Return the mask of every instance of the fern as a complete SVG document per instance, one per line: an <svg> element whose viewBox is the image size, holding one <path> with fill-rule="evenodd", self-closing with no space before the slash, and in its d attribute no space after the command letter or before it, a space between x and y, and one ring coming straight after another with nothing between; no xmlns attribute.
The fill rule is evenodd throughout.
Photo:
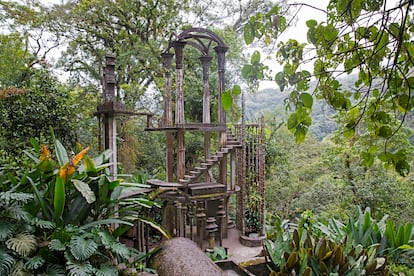
<svg viewBox="0 0 414 276"><path fill-rule="evenodd" d="M2 248L0 246L0 275L9 275L13 268L16 263L16 261L13 256L12 256Z"/></svg>
<svg viewBox="0 0 414 276"><path fill-rule="evenodd" d="M24 269L27 270L34 270L38 269L44 265L45 263L45 259L42 257L38 255L28 259L24 265Z"/></svg>
<svg viewBox="0 0 414 276"><path fill-rule="evenodd" d="M36 238L34 235L24 232L25 233L20 233L11 238L6 241L7 248L8 248L18 253L19 255L24 256L29 256L37 247L37 243Z"/></svg>
<svg viewBox="0 0 414 276"><path fill-rule="evenodd" d="M0 219L0 241L4 241L10 237L11 237L13 233L15 230L15 224L11 223L9 220L5 219Z"/></svg>
<svg viewBox="0 0 414 276"><path fill-rule="evenodd" d="M48 248L53 251L64 251L66 250L66 246L61 241L57 239L53 239L53 241L52 239L48 245Z"/></svg>
<svg viewBox="0 0 414 276"><path fill-rule="evenodd" d="M44 276L65 276L66 274L66 272L63 266L56 264L50 264L47 266L46 273L45 272Z"/></svg>
<svg viewBox="0 0 414 276"><path fill-rule="evenodd" d="M68 276L89 276L93 274L93 267L90 263L89 261L80 261L82 262L77 261L67 252L65 252L65 257L67 261L66 264L66 269L68 272Z"/></svg>
<svg viewBox="0 0 414 276"><path fill-rule="evenodd" d="M95 254L98 248L98 245L94 240L90 239L85 239L81 236L73 236L69 244L70 250L73 255L76 259L77 260L85 260L92 256L94 254Z"/></svg>
<svg viewBox="0 0 414 276"><path fill-rule="evenodd" d="M104 265L99 269L95 269L95 275L98 276L112 276L119 275L119 273L116 267L114 266Z"/></svg>

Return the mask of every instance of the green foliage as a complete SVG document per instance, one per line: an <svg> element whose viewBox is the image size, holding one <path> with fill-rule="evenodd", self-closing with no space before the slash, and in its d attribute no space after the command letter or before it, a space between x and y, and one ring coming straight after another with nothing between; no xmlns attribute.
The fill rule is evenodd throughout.
<svg viewBox="0 0 414 276"><path fill-rule="evenodd" d="M271 258L273 266L273 271L270 275L290 275L294 274L303 275L329 275L333 274L344 275L359 275L364 272L367 275L375 275L380 272L385 273L386 258L375 258L375 249L366 250L359 246L348 246L345 241L338 243L322 238L315 237L303 228L295 229L292 233L283 231L279 225L274 240L265 240L265 248Z"/></svg>
<svg viewBox="0 0 414 276"><path fill-rule="evenodd" d="M376 250L375 255L378 257L385 257L392 262L406 265L412 268L412 257L414 253L412 224L408 223L400 225L396 225L393 221L388 219L388 216L384 216L381 220L377 221L371 217L371 213L369 207L363 212L358 206L356 218L350 217L347 224L343 224L333 219L330 219L328 225L320 222L314 225L316 230L323 236L336 241L342 240L346 238L349 243L355 246L360 245L367 249L375 246Z"/></svg>
<svg viewBox="0 0 414 276"><path fill-rule="evenodd" d="M145 255L115 240L124 230L125 226L132 227L134 221L140 220L159 230L169 238L168 233L160 226L146 217L147 209L155 205L150 198L137 198L133 201L129 200L119 200L123 186L120 180L110 180L107 170L110 153L105 152L93 159L86 155L88 148L82 150L71 158L63 145L56 139L54 156L45 145L40 146L32 140L39 158L27 152L36 164L32 169L17 178L10 176L10 180L14 183L13 188L6 183L1 186L5 191L0 193L0 219L2 223L0 229L0 251L4 258L0 265L1 273L19 272L36 274L47 273L58 275L65 273L69 275L118 275L118 269L114 263L124 262L127 266L133 266L135 261L140 262ZM148 187L143 184L125 183L125 185L137 188ZM111 232L107 229L109 224L121 226ZM115 204L119 204L118 212L113 212ZM118 215L125 216L121 220ZM83 165L78 164L83 159ZM56 157L57 162L51 157Z"/></svg>
<svg viewBox="0 0 414 276"><path fill-rule="evenodd" d="M28 79L15 85L21 86L21 93L14 93L0 98L0 111L2 119L0 122L0 158L4 164L10 164L13 162L19 162L20 167L25 159L21 151L30 146L29 142L31 137L35 137L41 141L49 140L49 131L52 126L58 138L70 145L73 145L76 139L76 128L75 111L70 104L70 99L69 92L64 87L60 86L56 78L52 76L50 72L44 69L32 70Z"/></svg>
<svg viewBox="0 0 414 276"><path fill-rule="evenodd" d="M218 246L219 247L215 246L217 247L214 247L214 251L212 252L206 252L207 256L213 261L218 261L227 259L227 253L226 248Z"/></svg>
<svg viewBox="0 0 414 276"><path fill-rule="evenodd" d="M396 226L394 222L386 216L377 221L371 217L370 209L363 211L358 207L356 216L350 217L346 225L331 217L328 222L318 220L310 211L303 213L298 225L293 231L288 227L282 227L280 220L269 221L268 232L268 240L264 244L274 265L273 269L278 273L274 275L289 275L293 270L301 275L318 275L336 273L343 275L359 275L363 271L369 275L377 275L376 273L388 271L388 262L404 265L411 269L414 252L412 224L408 223Z"/></svg>
<svg viewBox="0 0 414 276"><path fill-rule="evenodd" d="M263 200L262 199L261 195L256 191L252 189L249 193L248 197L246 201L246 208L244 216L246 228L246 232L245 234L247 235L251 233L256 233L261 234L263 225L261 213L261 205Z"/></svg>
<svg viewBox="0 0 414 276"><path fill-rule="evenodd" d="M287 126L294 134L297 142L303 142L309 127L312 123L309 116L312 110L312 102L308 96L300 97L305 93L325 102L337 112L341 127L340 133L348 140L357 141L369 138L374 143L378 143L377 150L364 155L367 164L372 164L374 159L378 158L387 166L391 166L404 177L409 173L411 160L406 148L410 135L404 134L403 123L409 116L413 108L412 99L413 78L412 73L412 59L414 51L412 45L412 29L409 24L412 2L400 2L397 8L387 6L385 1L353 1L343 0L330 2L325 10L326 20L310 20L306 21L308 46L314 49L311 57L303 55L305 44L294 39L279 42L275 57L283 67L283 71L276 73L274 78L281 91L290 89L286 104L291 110ZM266 42L277 39L277 32L261 26L264 16L252 16L244 28L245 44L251 44L256 39ZM357 79L351 88L344 87L339 76L357 74ZM313 72L301 70L301 64L313 59ZM368 152L371 145L362 141L361 153ZM309 90L310 79L314 77L317 81L316 87ZM372 19L378 16L384 20L371 20L365 25L367 18ZM283 16L276 6L274 16ZM406 141L399 144L394 140ZM312 6L306 5L311 10Z"/></svg>

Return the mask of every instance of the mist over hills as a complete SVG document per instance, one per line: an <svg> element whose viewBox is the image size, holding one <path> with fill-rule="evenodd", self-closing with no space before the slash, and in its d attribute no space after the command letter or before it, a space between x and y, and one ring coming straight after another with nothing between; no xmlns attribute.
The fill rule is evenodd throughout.
<svg viewBox="0 0 414 276"><path fill-rule="evenodd" d="M255 93L249 93L245 95L246 119L251 121L267 113L271 113L274 119L286 122L287 120L287 114L285 108L285 100L289 95L289 91L281 92L276 83L275 83L273 88L269 88L263 89ZM328 135L337 129L337 125L332 116L334 115L335 111L323 101L314 99L312 114L312 125L310 128L310 132L319 140L321 140ZM344 90L351 90L357 77L356 75L350 75L339 79L339 80ZM312 94L316 85L316 81L310 82L310 88L307 93Z"/></svg>

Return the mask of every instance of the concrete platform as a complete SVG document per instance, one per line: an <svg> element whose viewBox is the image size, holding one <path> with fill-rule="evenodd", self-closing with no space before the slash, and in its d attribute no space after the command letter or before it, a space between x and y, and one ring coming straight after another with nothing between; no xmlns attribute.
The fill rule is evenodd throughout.
<svg viewBox="0 0 414 276"><path fill-rule="evenodd" d="M231 260L237 264L251 260L257 258L262 258L263 254L262 255L263 246L257 247L247 247L241 244L239 238L241 233L237 229L233 228L234 229L228 229L228 238L223 240L223 247L228 248L228 259Z"/></svg>

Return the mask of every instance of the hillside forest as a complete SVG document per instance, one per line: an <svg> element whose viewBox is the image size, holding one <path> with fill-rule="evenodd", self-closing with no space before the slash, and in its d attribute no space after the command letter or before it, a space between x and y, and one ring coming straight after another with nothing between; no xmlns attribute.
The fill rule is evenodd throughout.
<svg viewBox="0 0 414 276"><path fill-rule="evenodd" d="M155 120L162 118L164 72L161 56L172 34L193 27L202 27L216 32L229 47L226 57L226 96L223 102L229 126L242 120L242 98L245 102L244 116L248 122L256 123L263 115L265 122L266 182L266 212L267 248L282 256L276 249L299 256L300 250L272 247L301 234L301 244L308 236L312 247L320 248L320 240L328 240L334 244L330 252L351 261L340 265L311 263L309 255L298 257L298 265L281 275L363 275L414 275L414 240L412 225L414 216L413 131L414 48L413 1L331 0L322 8L312 6L311 1L302 4L291 1L250 0L246 1L146 0L121 1L98 0L26 1L0 1L0 275L115 275L152 269L144 266L147 255L118 241L138 220L152 227L158 239L171 236L160 224L159 211L164 203L152 192L132 201L123 200L121 194L132 187L149 188L144 184L149 178L165 179L165 134L144 132L146 118L125 116L118 119L118 177L114 179L108 172L110 152L102 150L96 108L102 101L103 69L106 53L113 53L117 57L116 76L117 100L132 110L155 113ZM199 122L202 115L202 79L196 52L188 51L185 57L186 118ZM296 23L302 9L319 15L306 22L307 41L298 41L288 36L288 30ZM188 163L196 163L203 150L203 136L188 133L186 147ZM211 94L217 93L217 68L212 68ZM289 262L271 259L281 274ZM271 72L268 59L282 68L277 72ZM272 87L259 89L263 80L272 81ZM312 70L303 68L311 62ZM296 229L288 232L286 225ZM114 213L115 206L123 206Z"/></svg>

